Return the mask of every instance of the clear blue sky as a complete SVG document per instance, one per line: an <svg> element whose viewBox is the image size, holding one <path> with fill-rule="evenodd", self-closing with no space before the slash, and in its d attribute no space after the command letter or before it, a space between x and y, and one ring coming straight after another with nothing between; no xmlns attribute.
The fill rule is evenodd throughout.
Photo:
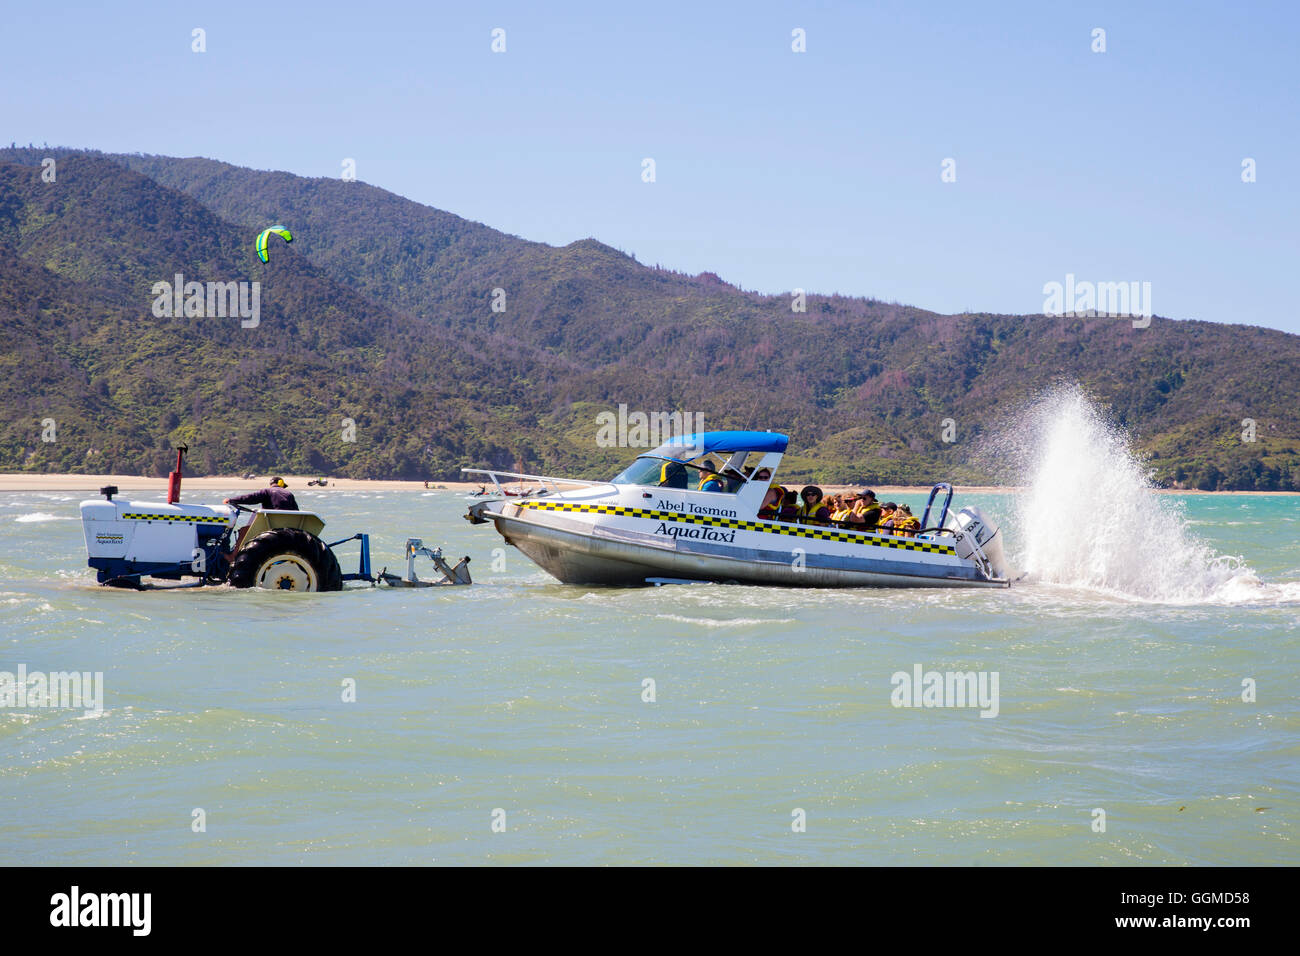
<svg viewBox="0 0 1300 956"><path fill-rule="evenodd" d="M336 177L346 156L357 160L357 178L519 236L560 245L591 235L646 262L690 272L709 270L747 289L863 294L943 311L1039 312L1050 280L1150 281L1156 314L1300 329L1292 296L1299 257L1300 3L703 3L486 3L263 3L11 3L0 39L0 139L209 158L260 168ZM1245 156L1257 160L1257 183L1240 181ZM491 30L506 29L506 53L491 53ZM206 30L207 53L190 52L194 27ZM806 30L807 53L791 52L791 30ZM956 159L957 182L941 183L941 162ZM1095 27L1106 29L1106 53L1090 50ZM656 160L656 183L640 179L644 157Z"/></svg>

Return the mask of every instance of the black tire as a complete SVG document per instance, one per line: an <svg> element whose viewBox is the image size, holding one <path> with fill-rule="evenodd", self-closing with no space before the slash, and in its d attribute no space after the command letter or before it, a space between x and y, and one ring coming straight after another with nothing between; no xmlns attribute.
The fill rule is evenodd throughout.
<svg viewBox="0 0 1300 956"><path fill-rule="evenodd" d="M302 529L277 528L263 533L243 546L232 562L228 582L236 588L261 587L308 591L338 591L342 589L342 573L336 557L322 540ZM277 558L287 571L279 579L279 584L271 583Z"/></svg>

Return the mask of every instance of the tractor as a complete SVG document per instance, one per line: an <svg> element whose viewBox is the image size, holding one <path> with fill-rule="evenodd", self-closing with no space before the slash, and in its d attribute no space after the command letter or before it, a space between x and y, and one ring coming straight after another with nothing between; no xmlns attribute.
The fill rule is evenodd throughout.
<svg viewBox="0 0 1300 956"><path fill-rule="evenodd" d="M407 541L408 574L406 580L382 571L376 576L371 573L368 534L361 533L327 544L320 535L326 523L314 512L286 510L253 510L237 505L180 504L181 468L186 447L177 448L177 466L170 476L166 503L128 501L117 497L116 486L101 488L102 499L83 501L80 507L90 566L96 570L100 585L143 589L145 577L179 582L187 578L197 579L181 586L228 584L239 589L253 587L292 591L340 591L346 581L419 587L440 584L471 584L466 556L453 568L442 560L441 550L424 548L419 538ZM353 540L361 542L358 572L343 573L334 549ZM413 563L416 553L429 557L445 577L440 582L421 582L415 576Z"/></svg>

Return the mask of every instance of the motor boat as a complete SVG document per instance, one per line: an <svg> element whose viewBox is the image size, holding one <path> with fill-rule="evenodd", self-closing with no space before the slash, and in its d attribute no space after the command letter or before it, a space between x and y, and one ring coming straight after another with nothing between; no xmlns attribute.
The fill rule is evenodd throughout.
<svg viewBox="0 0 1300 956"><path fill-rule="evenodd" d="M465 517L474 524L491 522L506 541L564 584L631 586L699 581L803 587L1007 587L1008 579L999 527L974 506L952 511L953 487L945 482L933 486L919 531L912 535L757 518L789 442L786 435L754 431L714 431L677 436L637 458L622 473L607 481L592 481L465 468L463 472L487 476L499 493L503 483L535 482L536 493L526 498L491 497L471 504ZM721 490L699 490L706 470L721 476Z"/></svg>

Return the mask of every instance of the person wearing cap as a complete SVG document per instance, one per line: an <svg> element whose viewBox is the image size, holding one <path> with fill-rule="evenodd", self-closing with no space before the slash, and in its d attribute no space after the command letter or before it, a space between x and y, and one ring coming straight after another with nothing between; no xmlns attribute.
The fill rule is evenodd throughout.
<svg viewBox="0 0 1300 956"><path fill-rule="evenodd" d="M698 464L699 476L698 490L708 492L723 492L727 490L723 479L716 471L717 467L711 460L706 458Z"/></svg>
<svg viewBox="0 0 1300 956"><path fill-rule="evenodd" d="M300 510L293 494L287 490L287 484L282 477L277 476L271 479L270 486L260 491L228 498L224 500L224 504L251 505L257 505L264 509L271 510Z"/></svg>
<svg viewBox="0 0 1300 956"><path fill-rule="evenodd" d="M881 507L878 524L878 528L887 533L894 533L894 527L893 518L898 508L897 504L892 502L885 502Z"/></svg>
<svg viewBox="0 0 1300 956"><path fill-rule="evenodd" d="M881 518L881 508L872 489L865 489L856 496L851 515L849 519L855 528L862 530L875 530Z"/></svg>

